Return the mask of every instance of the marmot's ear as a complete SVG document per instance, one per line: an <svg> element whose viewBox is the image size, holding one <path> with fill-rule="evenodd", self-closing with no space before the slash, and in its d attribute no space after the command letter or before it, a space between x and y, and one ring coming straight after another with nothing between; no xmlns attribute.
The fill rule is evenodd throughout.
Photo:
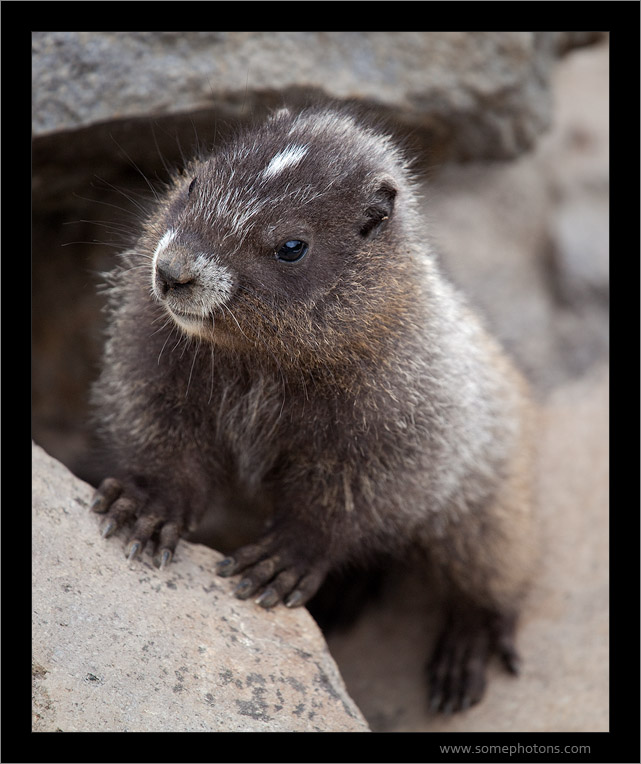
<svg viewBox="0 0 641 764"><path fill-rule="evenodd" d="M365 238L372 238L379 234L393 214L395 198L398 191L391 182L386 180L381 183L370 197L368 205L364 211L363 218L360 229L360 234Z"/></svg>

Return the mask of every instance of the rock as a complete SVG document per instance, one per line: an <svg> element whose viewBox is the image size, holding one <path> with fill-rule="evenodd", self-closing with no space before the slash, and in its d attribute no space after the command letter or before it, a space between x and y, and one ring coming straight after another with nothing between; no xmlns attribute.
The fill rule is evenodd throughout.
<svg viewBox="0 0 641 764"><path fill-rule="evenodd" d="M448 272L486 317L493 332L513 354L538 389L545 392L584 373L609 355L609 203L608 46L577 51L566 58L554 74L555 125L541 140L535 150L511 162L474 162L463 165L447 165L433 173L425 188L426 209L436 247Z"/></svg>
<svg viewBox="0 0 641 764"><path fill-rule="evenodd" d="M36 136L117 120L195 112L214 108L234 115L268 101L308 99L310 95L368 102L429 131L442 152L464 158L513 157L531 146L550 121L549 73L558 53L595 38L589 34L510 32L34 32L32 39L33 62L34 132Z"/></svg>
<svg viewBox="0 0 641 764"><path fill-rule="evenodd" d="M33 445L33 731L368 731L367 724L348 694L316 624L305 609L264 611L253 603L236 600L231 594L232 581L215 577L214 566L220 555L208 548L180 542L174 562L163 572L152 566L149 556L127 566L121 540L100 538L98 517L88 510L92 489L73 476L64 466Z"/></svg>

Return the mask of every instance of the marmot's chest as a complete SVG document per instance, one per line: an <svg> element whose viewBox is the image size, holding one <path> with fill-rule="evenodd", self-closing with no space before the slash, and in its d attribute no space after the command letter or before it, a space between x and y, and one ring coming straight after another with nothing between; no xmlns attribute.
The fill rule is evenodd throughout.
<svg viewBox="0 0 641 764"><path fill-rule="evenodd" d="M214 386L211 396L201 402L202 420L198 430L203 449L208 455L208 462L218 474L218 479L235 486L242 491L254 492L279 460L286 445L290 426L289 418L285 412L283 400L274 385L260 377L246 385L232 384L222 376Z"/></svg>

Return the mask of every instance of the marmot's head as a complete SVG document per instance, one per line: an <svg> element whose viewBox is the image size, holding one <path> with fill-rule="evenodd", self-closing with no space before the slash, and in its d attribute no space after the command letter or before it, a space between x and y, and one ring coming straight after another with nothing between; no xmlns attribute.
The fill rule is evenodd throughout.
<svg viewBox="0 0 641 764"><path fill-rule="evenodd" d="M144 248L153 253L151 279L153 295L181 330L220 345L262 348L281 361L299 359L306 364L316 354L320 365L338 359L346 349L367 354L377 335L383 338L392 330L409 289L408 276L413 194L404 159L388 137L358 124L352 115L314 108L296 115L283 108L262 125L246 131L208 157L194 162L183 176L175 179L171 191L145 230Z"/></svg>

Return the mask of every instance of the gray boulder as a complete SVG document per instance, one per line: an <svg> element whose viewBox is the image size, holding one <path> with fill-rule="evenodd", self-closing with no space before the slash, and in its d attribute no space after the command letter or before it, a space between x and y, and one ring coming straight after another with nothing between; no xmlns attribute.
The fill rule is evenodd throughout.
<svg viewBox="0 0 641 764"><path fill-rule="evenodd" d="M121 540L100 538L98 517L87 510L93 489L73 476L64 466L33 445L33 731L368 731L367 723L349 696L317 625L305 609L264 611L253 603L236 600L231 593L233 582L215 577L214 566L220 555L207 547L180 542L174 562L163 572L153 567L149 556L127 566Z"/></svg>
<svg viewBox="0 0 641 764"><path fill-rule="evenodd" d="M593 41L597 33L471 32L37 32L33 34L34 134L38 135L116 120L214 110L236 117L266 102L324 97L368 102L428 131L441 152L464 158L513 157L531 146L550 121L551 107L549 80L553 62L566 49Z"/></svg>

